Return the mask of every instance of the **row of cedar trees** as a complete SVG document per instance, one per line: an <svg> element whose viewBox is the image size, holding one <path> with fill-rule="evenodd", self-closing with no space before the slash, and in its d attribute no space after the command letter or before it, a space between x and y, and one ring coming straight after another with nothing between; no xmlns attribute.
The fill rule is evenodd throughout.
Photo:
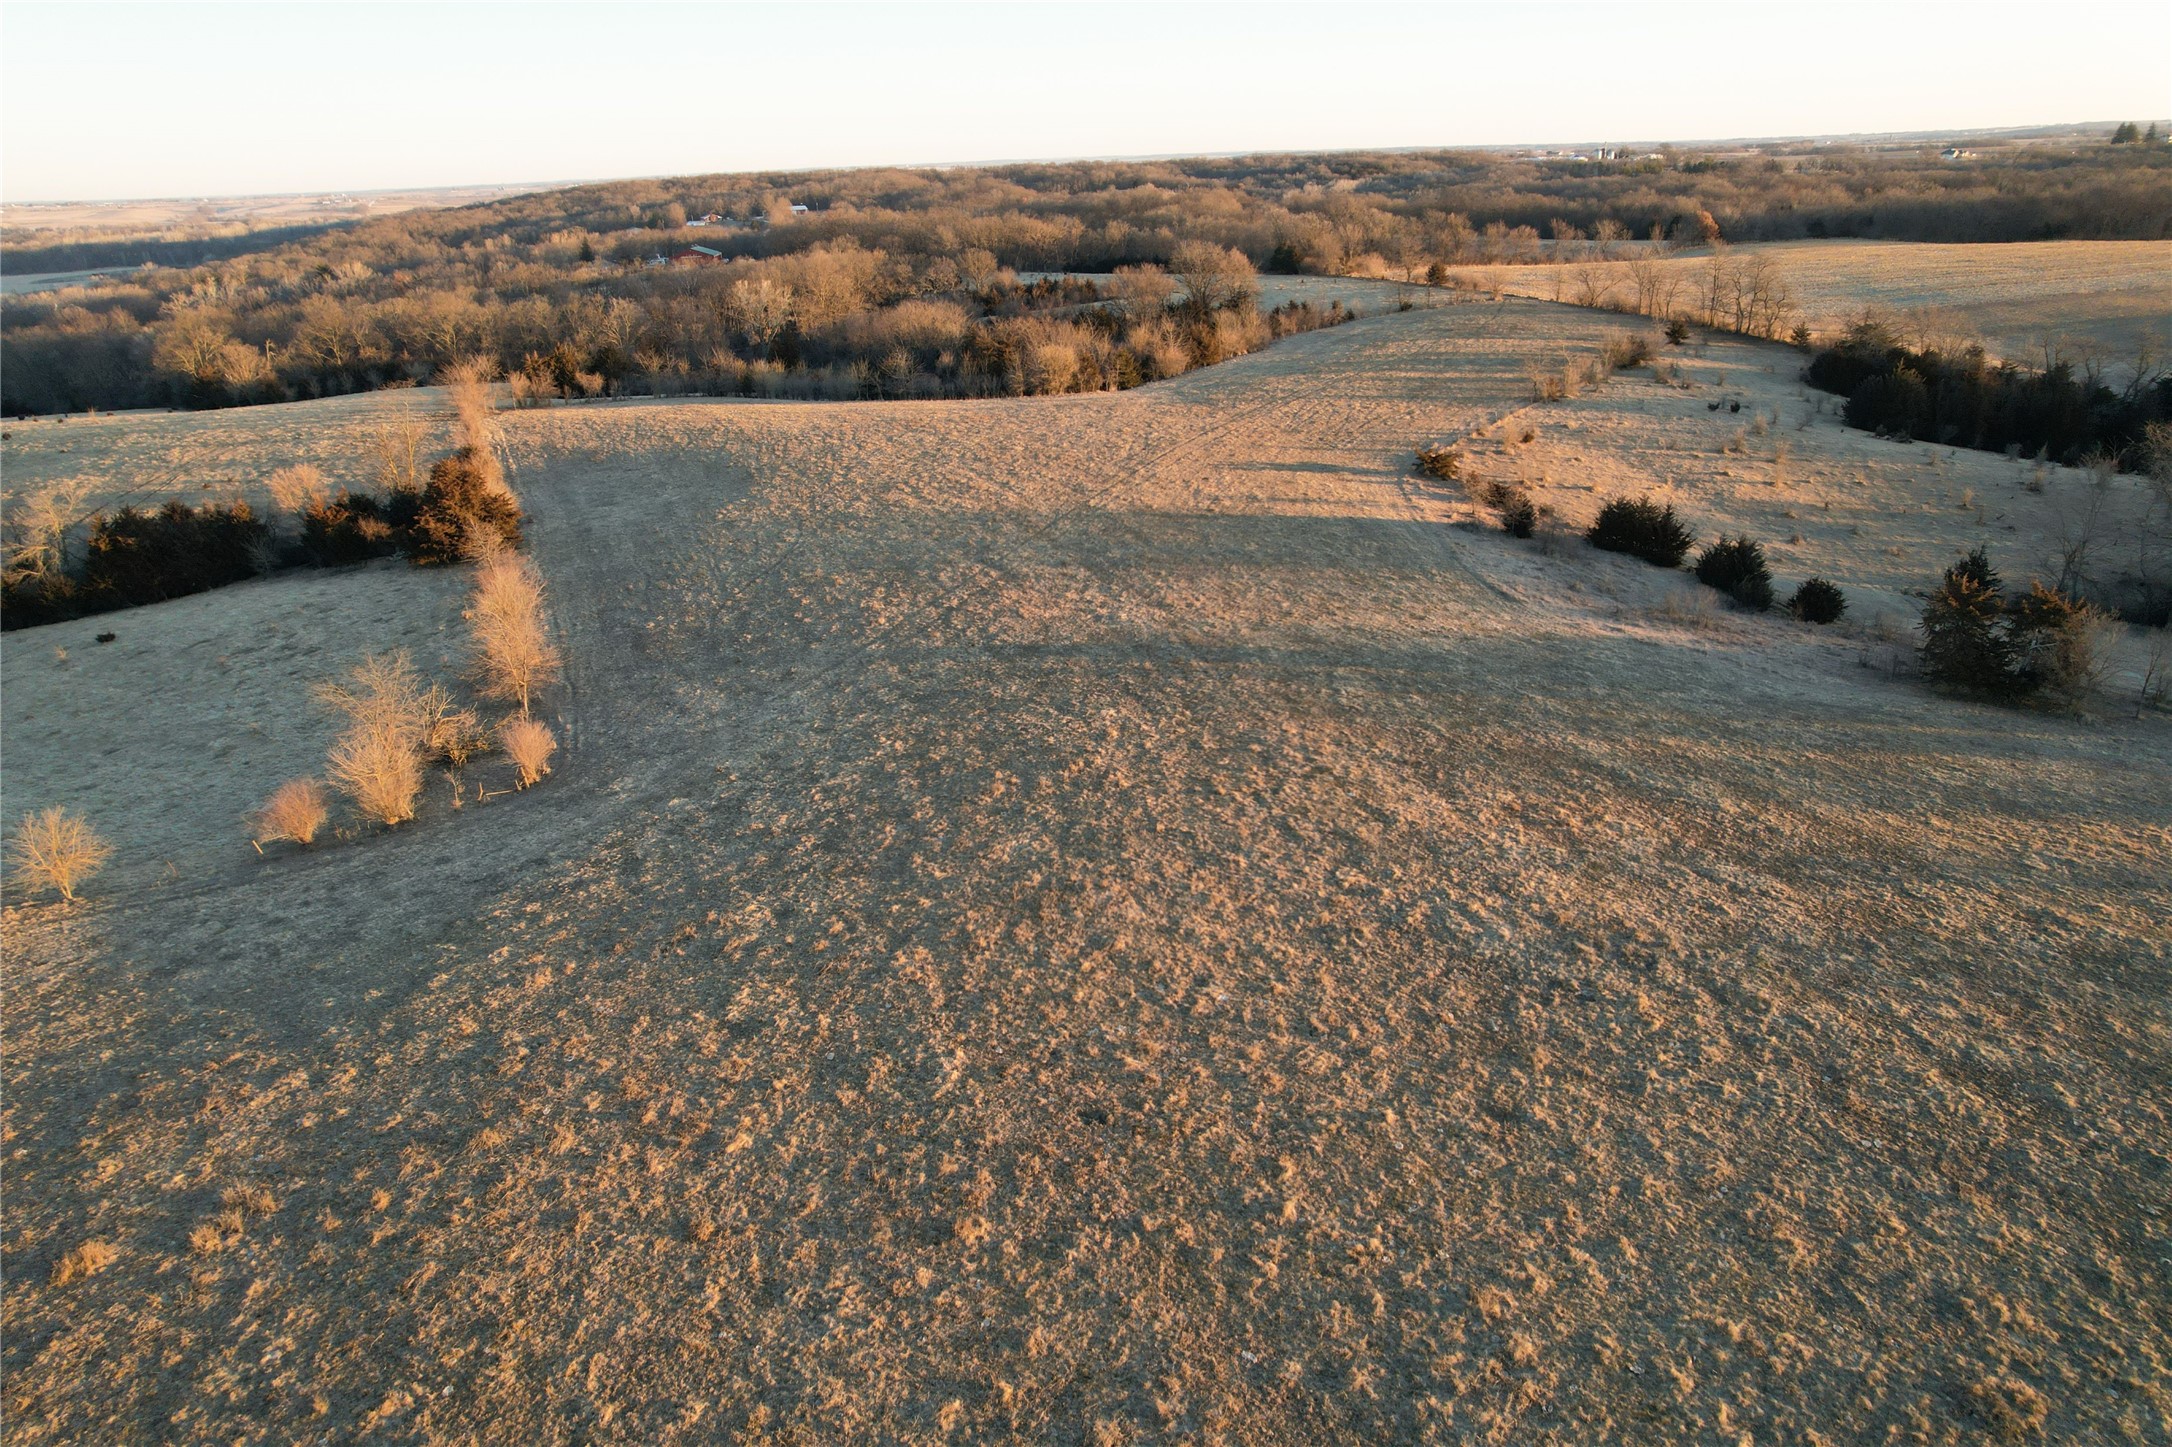
<svg viewBox="0 0 2172 1447"><path fill-rule="evenodd" d="M468 559L476 568L467 617L473 673L484 695L518 707L492 731L443 684L425 685L405 653L367 655L344 680L320 688L319 699L346 722L327 755L327 777L363 820L391 827L414 817L431 763L443 765L460 805L460 771L495 741L515 768L517 787L528 788L549 772L556 737L531 711L535 697L561 675L561 658L549 635L541 574L518 550L521 510L497 458L488 367L470 363L446 378L456 417L458 448L432 468L432 484L461 499L462 522L449 536L432 530L413 542L418 560ZM308 846L328 823L330 812L323 783L307 778L287 781L251 817L257 847L279 839ZM345 519L330 525L389 539L391 526L354 494L323 505Z"/></svg>
<svg viewBox="0 0 2172 1447"><path fill-rule="evenodd" d="M2071 705L2104 687L2119 624L2111 614L2033 580L2026 593L2009 596L1980 546L1949 568L1928 598L1920 622L1922 667L1932 681L1953 690L2009 704L2040 697ZM1678 567L1695 543L1695 535L1670 506L1639 498L1607 502L1585 536L1595 547L1636 556L1663 568ZM1762 612L1775 605L1774 589L1762 546L1750 537L1722 538L1700 551L1693 570L1700 581L1726 594L1747 611ZM1825 579L1807 579L1784 605L1793 616L1811 623L1836 623L1847 609L1842 591ZM2143 685L2144 703L2162 690L2153 668ZM1514 499L1499 501L1506 530L1516 532L1508 510Z"/></svg>
<svg viewBox="0 0 2172 1447"><path fill-rule="evenodd" d="M2141 471L2157 463L2167 444L2152 439L2172 427L2172 372L2142 364L2116 389L2099 374L2057 360L2040 372L1990 360L1979 345L1952 351L1910 348L1890 325L1867 317L1814 356L1804 376L1811 385L1846 398L1845 419L1850 426L1891 436L1985 450L2031 454L2069 467L2102 457L2124 471Z"/></svg>

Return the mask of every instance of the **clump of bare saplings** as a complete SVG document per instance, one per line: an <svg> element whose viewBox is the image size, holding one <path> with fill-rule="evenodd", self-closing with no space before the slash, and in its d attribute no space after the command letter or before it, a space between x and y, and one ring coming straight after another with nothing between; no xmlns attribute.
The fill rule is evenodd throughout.
<svg viewBox="0 0 2172 1447"><path fill-rule="evenodd" d="M487 530L472 536L469 552L475 560L475 585L467 611L473 676L482 694L518 707L493 730L444 684L426 684L405 652L367 655L344 678L319 688L318 700L344 721L327 759L327 777L361 821L391 828L415 818L430 766L442 766L461 799L460 772L495 745L514 768L516 788L529 788L549 773L557 742L549 726L531 716L535 697L562 675L561 655L550 638L541 577L531 560L508 549L497 535ZM324 790L314 779L287 781L250 818L256 846L276 841L310 845L330 821Z"/></svg>
<svg viewBox="0 0 2172 1447"><path fill-rule="evenodd" d="M1588 387L1602 384L1615 373L1651 363L1653 351L1652 339L1641 334L1624 334L1611 337L1591 356L1567 360L1556 370L1536 370L1531 373L1532 399L1537 402L1551 402L1576 398Z"/></svg>
<svg viewBox="0 0 2172 1447"><path fill-rule="evenodd" d="M530 787L550 771L549 761L558 746L549 728L529 715L534 694L560 676L561 657L549 637L540 575L530 559L503 549L486 547L479 557L474 593L468 610L476 673L487 695L519 704L520 714L501 723L498 734L500 745L516 767L519 787Z"/></svg>
<svg viewBox="0 0 2172 1447"><path fill-rule="evenodd" d="M34 889L49 889L59 894L64 902L75 902L79 886L95 875L112 855L112 848L83 820L58 805L24 816L10 844L10 857L16 874Z"/></svg>

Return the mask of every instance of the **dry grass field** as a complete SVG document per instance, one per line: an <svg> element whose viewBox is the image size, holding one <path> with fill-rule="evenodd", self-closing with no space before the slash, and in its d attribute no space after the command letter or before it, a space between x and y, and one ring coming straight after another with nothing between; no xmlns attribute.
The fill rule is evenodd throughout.
<svg viewBox="0 0 2172 1447"><path fill-rule="evenodd" d="M8 203L0 206L0 230L11 244L41 245L57 232L71 233L71 240L101 234L122 238L201 229L207 233L216 228L253 229L321 224L415 209L472 205L533 189L527 185L496 185L322 193L89 201Z"/></svg>
<svg viewBox="0 0 2172 1447"><path fill-rule="evenodd" d="M258 231L353 222L412 210L475 205L528 191L529 185L503 185L279 195L0 204L0 236L10 248L35 248L74 243L138 244L146 251L160 251L160 243L227 239ZM81 270L38 272L12 266L0 276L0 293L15 295L80 286L96 278L126 274L130 265L113 265Z"/></svg>
<svg viewBox="0 0 2172 1447"><path fill-rule="evenodd" d="M1303 335L1246 358L1125 394L942 403L617 402L504 415L569 674L541 708L564 747L542 787L301 850L251 850L239 817L329 740L308 692L368 649L400 644L442 678L456 668L460 577L391 567L273 581L7 637L0 681L9 817L55 802L83 809L120 851L74 908L10 897L5 938L3 1407L10 1442L887 1442L2154 1443L2171 1438L2172 721L2116 698L2079 715L1955 702L1888 668L1923 585L1973 542L2025 578L2072 474L1843 433L1781 346L1717 340L1684 357L1687 387L1634 371L1572 401L1532 406L1529 380L1632 322L1537 301L1462 302ZM1784 589L1814 570L1849 589L1851 620L1829 631L1711 608L1693 581L1568 543L1550 552L1479 526L1464 495L1413 475L1412 450L1447 440L1581 524L1606 494L1650 488L1698 524L1764 536ZM205 415L139 415L14 428L10 483L80 472L255 480L302 457L354 478L373 417L437 402L428 392Z"/></svg>
<svg viewBox="0 0 2172 1447"><path fill-rule="evenodd" d="M389 424L412 419L424 425L425 460L451 449L453 431L440 388L391 390L275 406L191 414L150 411L8 419L0 449L10 489L29 490L76 478L90 482L86 507L156 506L172 498L193 504L238 497L261 509L270 505L265 479L279 466L304 462L320 467L330 487L376 487L373 438Z"/></svg>
<svg viewBox="0 0 2172 1447"><path fill-rule="evenodd" d="M1847 240L1794 242L1739 247L1732 255L1770 258L1788 284L1813 332L1838 332L1868 310L1911 323L1932 338L1981 340L1994 355L2040 367L2049 353L2078 362L2093 359L2113 373L2128 373L2142 348L2161 366L2172 353L2172 241L2073 241L1976 245ZM1514 294L1577 301L1584 265L1554 266L1457 268L1460 277ZM1625 300L1633 295L1625 263L1589 263L1599 282ZM1676 257L1663 264L1683 276L1685 297L1706 257Z"/></svg>

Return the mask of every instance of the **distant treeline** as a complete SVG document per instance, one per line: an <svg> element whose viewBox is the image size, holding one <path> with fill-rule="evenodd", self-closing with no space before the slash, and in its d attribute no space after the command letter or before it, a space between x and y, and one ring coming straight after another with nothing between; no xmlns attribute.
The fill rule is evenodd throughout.
<svg viewBox="0 0 2172 1447"><path fill-rule="evenodd" d="M2013 450L2069 466L2100 457L2124 469L2139 470L2156 460L2147 441L2152 425L2172 422L2172 376L2149 371L2118 389L2063 362L2041 371L1991 362L1979 346L1951 354L1910 349L1885 325L1868 320L1853 327L1839 343L1816 354L1807 372L1811 385L1847 398L1845 417L1849 425L1898 437L1992 451Z"/></svg>
<svg viewBox="0 0 2172 1447"><path fill-rule="evenodd" d="M1967 242L2172 235L2172 159L2158 146L1996 148L1959 164L1926 153L1674 154L1604 162L1434 152L730 176L595 185L373 219L198 267L155 271L89 288L8 298L0 310L0 408L15 413L157 405L208 406L345 392L424 379L457 358L485 356L510 373L545 365L557 379L595 377L607 390L670 386L691 375L829 369L823 388L930 395L991 387L984 334L1008 317L1094 331L1096 305L1005 295L1006 271L1098 272L1149 264L1175 269L1186 244L1229 250L1270 271L1422 277L1435 264L1581 258L1636 239L1644 247L1839 235ZM1073 347L1072 386L1113 375L1091 336L1019 342ZM1120 344L1167 361L1199 339L1143 334ZM1033 391L1033 366L1005 359L1000 374ZM699 243L715 260L649 264Z"/></svg>
<svg viewBox="0 0 2172 1447"><path fill-rule="evenodd" d="M99 269L121 270L147 265L188 269L313 238L342 223L322 223L234 231L208 235L170 234L0 245L0 270L13 275L68 272Z"/></svg>

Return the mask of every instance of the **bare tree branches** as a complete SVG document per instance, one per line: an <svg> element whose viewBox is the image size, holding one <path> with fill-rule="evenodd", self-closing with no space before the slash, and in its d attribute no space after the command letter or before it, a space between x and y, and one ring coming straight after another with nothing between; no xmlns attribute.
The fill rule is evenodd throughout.
<svg viewBox="0 0 2172 1447"><path fill-rule="evenodd" d="M485 552L479 560L475 590L466 615L470 624L476 670L488 695L517 702L523 715L528 714L534 694L560 676L561 658L549 635L544 611L542 578L529 559L501 548Z"/></svg>

